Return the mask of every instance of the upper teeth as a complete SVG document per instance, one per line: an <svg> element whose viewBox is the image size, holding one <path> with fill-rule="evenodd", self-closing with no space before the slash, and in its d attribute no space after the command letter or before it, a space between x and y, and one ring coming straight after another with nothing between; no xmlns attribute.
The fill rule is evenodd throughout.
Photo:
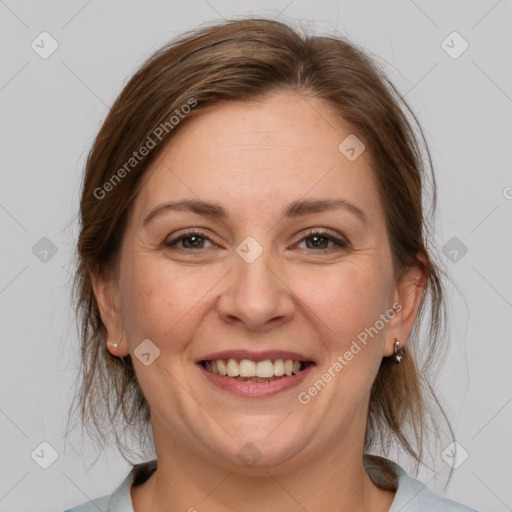
<svg viewBox="0 0 512 512"><path fill-rule="evenodd" d="M213 373L231 377L253 377L268 378L276 376L290 375L299 373L301 368L301 361L277 359L273 361L269 359L257 362L247 359L243 359L238 362L234 358L227 361L219 359L220 360L205 361L205 368Z"/></svg>

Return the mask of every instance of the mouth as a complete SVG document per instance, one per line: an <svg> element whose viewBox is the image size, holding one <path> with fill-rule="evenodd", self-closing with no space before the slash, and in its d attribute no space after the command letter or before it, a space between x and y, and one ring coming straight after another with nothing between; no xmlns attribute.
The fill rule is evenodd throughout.
<svg viewBox="0 0 512 512"><path fill-rule="evenodd" d="M237 350L206 355L195 361L198 366L210 383L224 391L240 396L254 398L263 398L272 396L294 387L304 380L316 364L315 361L303 355L294 352L278 351L255 352L243 350Z"/></svg>

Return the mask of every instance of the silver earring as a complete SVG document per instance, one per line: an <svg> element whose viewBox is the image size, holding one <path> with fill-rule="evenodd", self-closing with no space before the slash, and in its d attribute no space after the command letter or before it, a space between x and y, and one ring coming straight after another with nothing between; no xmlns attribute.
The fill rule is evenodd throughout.
<svg viewBox="0 0 512 512"><path fill-rule="evenodd" d="M400 364L402 361L404 357L405 352L403 348L402 348L400 343L396 338L394 346L394 359L395 363Z"/></svg>

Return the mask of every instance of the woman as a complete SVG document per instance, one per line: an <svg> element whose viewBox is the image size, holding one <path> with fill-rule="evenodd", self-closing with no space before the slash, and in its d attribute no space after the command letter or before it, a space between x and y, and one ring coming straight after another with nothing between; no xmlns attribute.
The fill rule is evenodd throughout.
<svg viewBox="0 0 512 512"><path fill-rule="evenodd" d="M111 109L88 158L82 194L77 287L82 323L83 384L79 399L85 423L95 428L100 441L106 440L105 413L119 447L124 451L123 433L134 432L144 438L144 429L150 424L157 459L135 466L115 493L73 509L82 512L100 509L114 512L299 510L382 511L469 511L464 506L436 497L389 459L367 455L369 449L394 439L417 461L422 461L428 401L415 351L420 316L429 311L430 337L420 348L434 358L442 322L442 288L438 269L428 253L422 199L425 179L421 148L393 87L367 56L344 39L301 36L285 24L260 18L226 22L188 34L156 53L131 79Z"/></svg>

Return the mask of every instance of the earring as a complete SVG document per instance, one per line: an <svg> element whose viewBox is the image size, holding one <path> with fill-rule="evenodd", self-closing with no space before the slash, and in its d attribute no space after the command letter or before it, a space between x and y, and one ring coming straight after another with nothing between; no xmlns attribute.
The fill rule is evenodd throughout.
<svg viewBox="0 0 512 512"><path fill-rule="evenodd" d="M118 346L118 343L114 343L107 341L107 345L109 345L115 348L119 347Z"/></svg>
<svg viewBox="0 0 512 512"><path fill-rule="evenodd" d="M396 339L395 338L394 351L394 359L395 363L400 364L402 361L404 357L405 353L404 348L402 348L400 342Z"/></svg>

